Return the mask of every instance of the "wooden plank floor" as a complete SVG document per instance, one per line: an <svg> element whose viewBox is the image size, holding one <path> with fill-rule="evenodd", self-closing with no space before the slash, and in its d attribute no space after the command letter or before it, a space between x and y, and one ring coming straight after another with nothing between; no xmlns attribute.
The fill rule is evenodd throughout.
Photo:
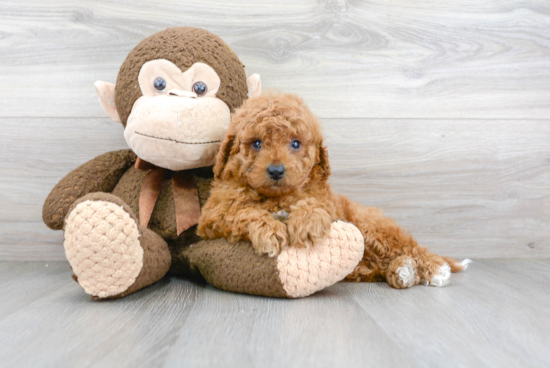
<svg viewBox="0 0 550 368"><path fill-rule="evenodd" d="M546 367L550 365L550 260L477 260L466 272L453 275L451 286L442 289L419 286L408 290L396 290L383 283L371 284L340 283L308 298L297 300L282 300L234 294L175 278L167 279L124 299L107 301L91 301L71 279L68 265L63 262L0 262L0 367L83 367L87 366L118 367L306 367Z"/></svg>

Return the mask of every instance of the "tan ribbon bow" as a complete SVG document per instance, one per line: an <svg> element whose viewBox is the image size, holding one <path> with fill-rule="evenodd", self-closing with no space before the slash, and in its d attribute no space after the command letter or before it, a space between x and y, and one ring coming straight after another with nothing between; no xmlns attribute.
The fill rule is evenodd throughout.
<svg viewBox="0 0 550 368"><path fill-rule="evenodd" d="M193 174L185 170L172 173L172 183L175 205L177 232L178 237L184 231L198 223L200 215L200 203L197 188ZM138 157L134 167L141 170L149 170L143 180L139 201L139 221L141 226L147 227L160 192L163 179L167 170L145 161Z"/></svg>

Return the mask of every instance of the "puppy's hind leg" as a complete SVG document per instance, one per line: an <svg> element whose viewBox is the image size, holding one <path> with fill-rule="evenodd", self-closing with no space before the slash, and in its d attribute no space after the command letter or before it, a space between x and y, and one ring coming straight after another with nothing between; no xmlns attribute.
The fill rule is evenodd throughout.
<svg viewBox="0 0 550 368"><path fill-rule="evenodd" d="M466 268L470 260L459 262L451 258L442 257L429 252L425 247L419 246L415 239L398 225L391 218L383 216L382 211L375 208L359 205L342 196L337 196L336 200L341 214L346 220L356 225L360 230L365 240L365 252L362 260L353 272L346 279L350 281L377 281L382 276L393 288L406 288L421 283L438 287L446 286L450 280L451 272L459 272Z"/></svg>
<svg viewBox="0 0 550 368"><path fill-rule="evenodd" d="M423 247L418 247L414 252L414 256L416 264L416 268L421 280L421 283L427 286L443 287L448 285L450 283L451 273L459 272L465 270L471 262L471 260L466 259L461 262L449 257L443 257L432 253Z"/></svg>

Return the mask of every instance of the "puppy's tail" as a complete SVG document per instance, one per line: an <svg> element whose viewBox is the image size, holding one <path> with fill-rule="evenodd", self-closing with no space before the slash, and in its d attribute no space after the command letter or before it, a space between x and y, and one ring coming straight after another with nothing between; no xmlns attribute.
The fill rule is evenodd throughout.
<svg viewBox="0 0 550 368"><path fill-rule="evenodd" d="M460 272L466 269L467 269L469 264L473 261L469 259L464 259L464 260L460 262L450 257L442 257L449 265L452 273Z"/></svg>

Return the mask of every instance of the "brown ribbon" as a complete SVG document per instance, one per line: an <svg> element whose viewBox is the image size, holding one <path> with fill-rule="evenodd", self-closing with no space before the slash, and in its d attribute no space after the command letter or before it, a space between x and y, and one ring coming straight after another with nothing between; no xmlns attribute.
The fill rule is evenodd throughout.
<svg viewBox="0 0 550 368"><path fill-rule="evenodd" d="M173 172L172 179L172 185L175 205L177 232L178 237L184 231L197 224L200 216L200 205L198 191L193 174L186 171ZM135 164L136 168L142 170L150 170L144 178L141 189L139 201L139 220L141 226L147 227L160 192L162 183L166 170L143 160L138 158Z"/></svg>

